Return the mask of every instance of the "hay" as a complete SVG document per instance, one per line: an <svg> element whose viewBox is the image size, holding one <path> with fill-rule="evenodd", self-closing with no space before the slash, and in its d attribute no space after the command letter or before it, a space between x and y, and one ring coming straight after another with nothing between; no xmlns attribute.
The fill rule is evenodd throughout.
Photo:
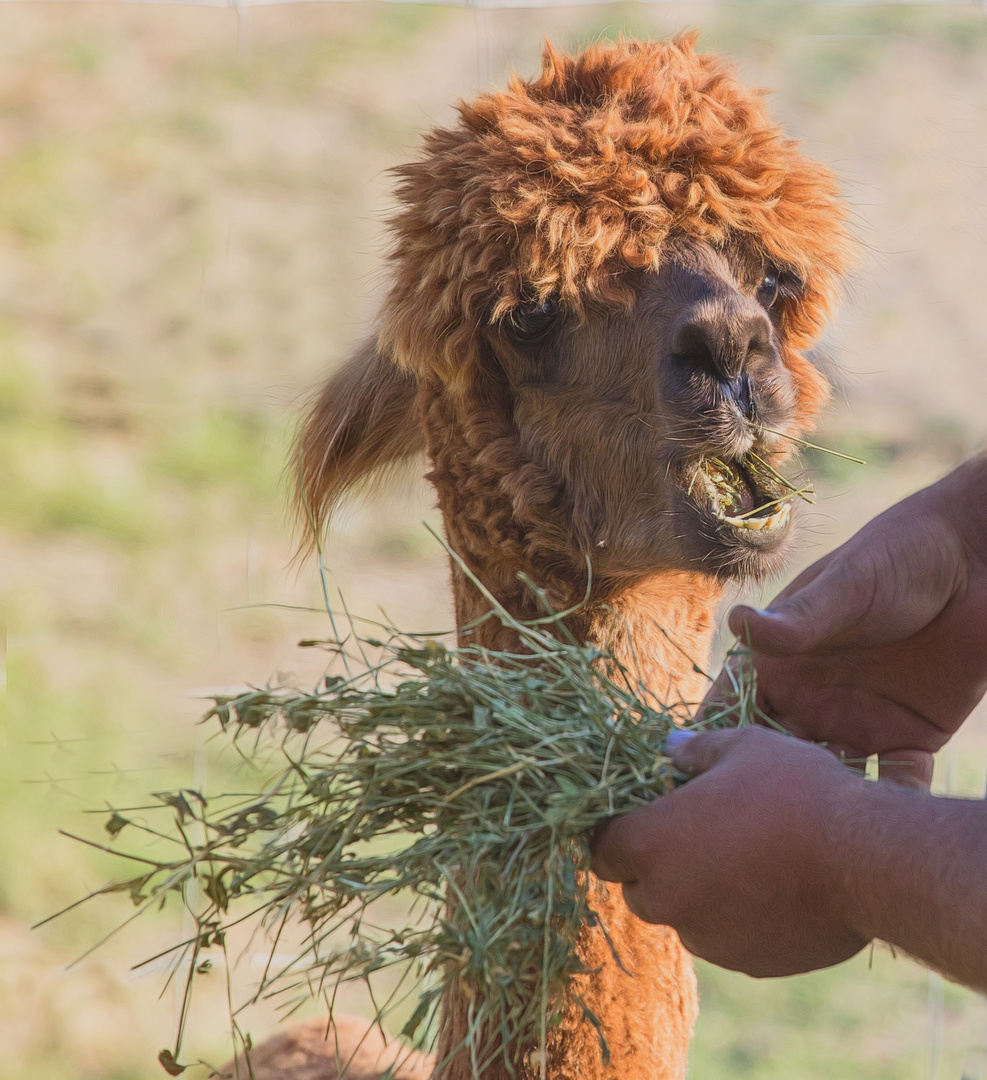
<svg viewBox="0 0 987 1080"><path fill-rule="evenodd" d="M179 947L188 971L185 1002L207 949L224 946L228 926L259 913L275 945L289 917L300 920L307 930L303 955L279 970L270 964L260 989L324 995L331 1008L339 985L359 980L370 988L379 1023L402 1016L401 1035L417 1048L433 1047L438 1006L446 986L461 984L472 1002L466 1047L477 1075L498 1055L513 1073L512 1045L542 1050L568 978L581 970L573 947L581 924L596 921L587 893L588 837L600 819L645 805L675 782L663 741L684 715L655 701L610 654L565 638L559 615L522 625L500 610L489 615L510 623L524 646L519 654L446 646L436 639L388 632L383 641L350 634L345 641L302 643L327 648L345 661L346 673L327 677L313 693L274 686L217 698L208 713L249 757L274 753L280 763L259 792L214 798L186 790L154 796L174 813L170 838L182 847L177 858L157 861L141 851L142 873L98 891L128 891L141 909L178 894L195 916L196 935ZM129 826L163 835L117 810L105 826L114 837ZM169 1072L179 1072L181 1025L177 1045L160 1059ZM378 998L381 973L395 968L387 999ZM752 695L739 686L739 696L751 707ZM700 726L725 723L714 715Z"/></svg>

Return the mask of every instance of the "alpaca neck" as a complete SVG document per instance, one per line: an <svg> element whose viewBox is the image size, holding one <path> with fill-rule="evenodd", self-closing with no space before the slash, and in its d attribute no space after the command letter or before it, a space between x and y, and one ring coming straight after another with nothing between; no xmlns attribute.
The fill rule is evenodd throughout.
<svg viewBox="0 0 987 1080"><path fill-rule="evenodd" d="M608 933L585 926L576 945L580 960L590 975L575 976L564 1003L562 1021L548 1033L546 1073L549 1080L681 1080L685 1076L689 1043L698 1005L692 965L673 930L640 922L628 911L619 892L590 877L590 903ZM698 669L705 669L714 627L713 615L722 587L712 579L695 573L660 572L596 601L567 620L578 640L596 642L609 651L660 703L683 706L702 698L704 680ZM467 1036L469 1002L461 988L453 988L444 1002L438 1061L452 1055L440 1072L441 1080L472 1080L468 1053L451 1053ZM520 644L515 633L494 617L476 624L460 639L492 649L511 650ZM482 615L490 606L457 566L453 573L460 628ZM529 588L522 595L497 598L521 618L536 617ZM539 1077L539 1065L520 1048L520 1075L526 1080ZM597 1017L611 1060L604 1066L597 1029L584 1019L584 1006ZM510 1073L500 1059L485 1072L482 1080L508 1080ZM475 574L482 581L482 567L476 567Z"/></svg>
<svg viewBox="0 0 987 1080"><path fill-rule="evenodd" d="M715 578L689 571L660 571L621 588L598 586L585 605L564 621L578 642L593 642L611 654L661 704L673 706L698 703L705 691L704 675L714 631L715 610L724 589ZM518 632L496 618L481 619L490 609L490 603L457 565L453 567L453 581L461 643L510 652L521 646ZM502 588L495 598L518 621L545 617L545 610L529 586L514 578L505 584L502 574L500 585L508 584L507 596ZM480 582L494 577L479 566L470 570Z"/></svg>
<svg viewBox="0 0 987 1080"><path fill-rule="evenodd" d="M516 620L527 621L545 616L544 600L517 576L521 571L544 592L542 598L557 612L577 606L592 582L586 602L564 620L577 641L597 643L610 652L660 703L674 704L699 701L704 686L695 665L706 666L720 586L714 579L692 572L665 570L617 584L587 572L584 552L593 550L566 525L575 519L571 493L549 467L524 454L511 427L508 403L493 384L458 402L439 387L424 388L419 404L432 464L430 477L436 489L450 547L456 554L452 575L460 642L514 653L523 645L516 629L491 616L490 594ZM548 1080L681 1080L686 1071L688 1047L697 1010L697 995L690 961L673 930L643 923L629 913L620 894L590 877L590 902L610 938L596 926L584 926L575 948L586 975L575 976L563 1002L561 1022L550 1030L546 1047ZM436 1075L443 1080L472 1080L469 1054L462 1051L472 1013L466 989L456 984L443 999ZM482 1080L537 1077L540 1071L526 1055L532 1048L517 1047L518 1071L512 1074L501 1059L484 1072ZM596 1028L584 1019L584 1006L596 1016L611 1055L604 1066Z"/></svg>
<svg viewBox="0 0 987 1080"><path fill-rule="evenodd" d="M599 644L612 654L660 703L671 706L697 703L705 693L706 681L702 673L706 668L715 627L714 616L723 588L715 579L697 573L676 571L657 573L614 595L595 607L582 636Z"/></svg>

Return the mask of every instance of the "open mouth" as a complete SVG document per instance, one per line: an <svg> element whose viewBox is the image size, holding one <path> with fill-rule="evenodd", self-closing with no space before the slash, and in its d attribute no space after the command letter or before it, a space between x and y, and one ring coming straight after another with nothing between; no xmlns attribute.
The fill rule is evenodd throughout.
<svg viewBox="0 0 987 1080"><path fill-rule="evenodd" d="M727 461L717 458L704 458L698 463L690 487L690 493L704 492L714 516L719 521L737 530L761 532L783 530L787 525L791 515L791 502L796 497L807 499L811 489L797 487L760 458L752 454L743 461Z"/></svg>

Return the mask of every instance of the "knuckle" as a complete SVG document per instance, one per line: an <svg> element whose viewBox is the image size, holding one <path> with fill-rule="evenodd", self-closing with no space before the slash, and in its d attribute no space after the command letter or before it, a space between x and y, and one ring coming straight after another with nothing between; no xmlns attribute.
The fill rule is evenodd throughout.
<svg viewBox="0 0 987 1080"><path fill-rule="evenodd" d="M635 916L643 921L654 924L665 924L667 920L660 898L660 894L656 894L654 890L644 887L639 883L623 885L623 892L624 900L628 908Z"/></svg>

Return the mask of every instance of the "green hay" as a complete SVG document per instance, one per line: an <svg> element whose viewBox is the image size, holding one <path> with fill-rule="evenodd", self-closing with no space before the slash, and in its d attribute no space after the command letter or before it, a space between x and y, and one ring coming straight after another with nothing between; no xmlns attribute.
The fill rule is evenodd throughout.
<svg viewBox="0 0 987 1080"><path fill-rule="evenodd" d="M468 1032L462 1045L477 1076L499 1056L512 1075L520 1064L511 1048L534 1051L544 1073L546 1032L558 1020L563 988L582 969L573 947L581 925L598 921L587 896L588 838L599 820L645 805L674 785L671 763L662 751L666 736L683 720L683 710L665 708L606 651L567 640L557 614L533 624L518 623L501 610L491 613L518 632L523 653L448 647L433 638L387 632L383 641L351 633L345 642L305 642L334 652L347 674L328 676L312 694L275 686L217 699L208 714L245 755L277 762L261 791L213 799L189 790L156 794L157 804L172 813L172 829L154 829L117 810L105 825L112 836L138 829L179 846L175 859L149 859L146 850L127 856L140 864L139 874L98 892L128 892L142 911L176 894L195 916L196 935L175 949L186 964L185 1010L209 949L223 948L230 925L261 916L274 942L259 994L322 995L332 1007L338 986L357 980L369 987L379 1025L402 1017L401 1035L418 1048L434 1047L438 1007L445 988L459 984L471 1000ZM277 971L272 963L277 941L289 919L299 920L307 932L301 956ZM179 1069L182 1021L175 1048L160 1059L169 1073ZM737 686L744 714L754 707L750 687ZM390 969L388 996L380 998L380 974ZM727 710L695 727L723 726Z"/></svg>

